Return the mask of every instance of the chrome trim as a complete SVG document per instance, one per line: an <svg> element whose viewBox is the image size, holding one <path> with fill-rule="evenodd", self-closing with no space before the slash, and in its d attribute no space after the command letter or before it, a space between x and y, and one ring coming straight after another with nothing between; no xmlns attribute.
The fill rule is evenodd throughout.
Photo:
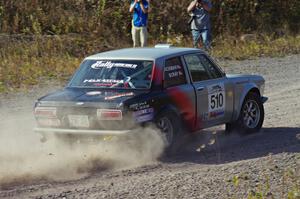
<svg viewBox="0 0 300 199"><path fill-rule="evenodd" d="M201 91L205 89L205 87L197 87L197 91Z"/></svg>

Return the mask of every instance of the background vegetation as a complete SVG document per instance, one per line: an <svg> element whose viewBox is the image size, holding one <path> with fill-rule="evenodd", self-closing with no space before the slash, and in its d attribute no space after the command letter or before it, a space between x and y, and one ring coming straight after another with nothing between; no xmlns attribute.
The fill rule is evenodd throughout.
<svg viewBox="0 0 300 199"><path fill-rule="evenodd" d="M22 1L16 0L0 0L0 14L1 32L10 33L43 34L65 34L72 33L89 34L94 33L100 36L113 36L118 39L129 38L130 22L131 19L128 11L130 0L50 0L26 0ZM282 34L289 33L298 33L300 29L300 2L297 0L212 0L214 7L212 12L213 30L214 34L227 34L235 36L246 33L261 32ZM187 23L189 17L185 10L190 2L187 0L171 0L159 1L151 0L152 8L150 18L150 30L152 38L159 38L163 36L183 34L185 36L189 36L189 31Z"/></svg>
<svg viewBox="0 0 300 199"><path fill-rule="evenodd" d="M105 50L131 46L131 37L130 33L131 23L131 16L128 12L130 0L22 0L0 0L0 91L26 87L38 83L42 77L64 79L71 75L84 56ZM212 54L219 57L234 59L241 59L260 56L275 56L300 52L300 0L212 0L214 7L211 14L213 27L213 47ZM182 0L169 0L161 1L151 0L151 12L149 16L149 41L151 45L161 42L168 42L181 46L191 46L191 37L188 22L189 16L186 9L190 1Z"/></svg>

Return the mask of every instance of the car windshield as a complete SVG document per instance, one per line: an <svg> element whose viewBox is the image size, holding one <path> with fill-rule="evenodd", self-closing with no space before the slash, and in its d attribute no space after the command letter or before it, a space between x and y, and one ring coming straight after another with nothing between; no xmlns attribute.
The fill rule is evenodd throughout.
<svg viewBox="0 0 300 199"><path fill-rule="evenodd" d="M69 85L71 87L89 87L112 88L138 89L149 89L151 84L152 75L153 61L124 60L85 60L81 65L78 71L76 72Z"/></svg>

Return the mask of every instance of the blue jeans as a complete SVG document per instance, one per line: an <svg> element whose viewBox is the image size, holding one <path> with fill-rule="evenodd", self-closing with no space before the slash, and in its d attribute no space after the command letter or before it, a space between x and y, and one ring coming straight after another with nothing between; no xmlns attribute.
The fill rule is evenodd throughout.
<svg viewBox="0 0 300 199"><path fill-rule="evenodd" d="M203 45L205 51L206 49L206 51L210 49L210 39L211 41L210 37L211 37L210 33L210 29L203 29L201 30L192 30L193 40L193 44L194 48L198 48L199 47L198 43L199 45L200 38L202 38L202 41Z"/></svg>

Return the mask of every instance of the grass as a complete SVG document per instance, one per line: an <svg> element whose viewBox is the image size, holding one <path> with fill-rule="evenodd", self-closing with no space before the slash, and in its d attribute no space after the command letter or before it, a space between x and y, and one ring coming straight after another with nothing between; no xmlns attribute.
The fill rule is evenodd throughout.
<svg viewBox="0 0 300 199"><path fill-rule="evenodd" d="M128 47L132 45L127 41L119 42L79 35L51 36L20 36L16 37L0 35L0 46L5 46L0 49L0 92L7 92L22 89L27 89L34 85L38 84L46 79L58 81L64 81L70 77L79 65L82 59L87 55L115 48ZM248 41L243 41L221 37L215 39L213 43L212 55L219 58L235 59L239 60L264 56L270 56L272 57L300 53L300 35L294 37L290 36L273 39L269 36L265 36ZM190 38L184 38L181 36L175 36L170 39L165 39L165 42L171 42L178 46L190 46L191 43ZM154 45L157 42L154 40L149 42ZM108 44L116 44L111 46ZM164 40L159 41L164 43Z"/></svg>
<svg viewBox="0 0 300 199"><path fill-rule="evenodd" d="M293 36L279 37L281 38L272 39L272 37L264 35L259 38L255 38L251 40L247 41L241 41L241 40L218 38L212 51L212 54L217 57L240 60L258 57L266 57L264 56L273 57L279 57L284 56L290 54L300 54L300 35L292 37Z"/></svg>
<svg viewBox="0 0 300 199"><path fill-rule="evenodd" d="M287 166L287 168L281 168L283 169L277 167L265 169L264 172L265 174L261 175L260 179L254 182L250 179L252 174L246 173L241 173L237 175L232 176L227 182L231 184L235 191L230 191L231 198L234 199L238 198L257 199L272 199L276 198L289 199L300 199L300 176L299 170L300 169L299 165L295 167ZM238 191L244 191L247 190L246 198L245 196L242 197ZM274 177L275 173L279 174L276 179L278 185L274 185ZM273 158L270 155L269 160L269 165L272 165Z"/></svg>
<svg viewBox="0 0 300 199"><path fill-rule="evenodd" d="M62 44L58 41L45 41L47 42L36 41L32 42L24 41L20 42L14 43L0 50L1 63L0 64L0 91L11 91L17 89L26 89L32 85L36 85L44 78L61 80L71 75L76 68L80 62L80 58L70 56L67 52L63 53L61 51Z"/></svg>

